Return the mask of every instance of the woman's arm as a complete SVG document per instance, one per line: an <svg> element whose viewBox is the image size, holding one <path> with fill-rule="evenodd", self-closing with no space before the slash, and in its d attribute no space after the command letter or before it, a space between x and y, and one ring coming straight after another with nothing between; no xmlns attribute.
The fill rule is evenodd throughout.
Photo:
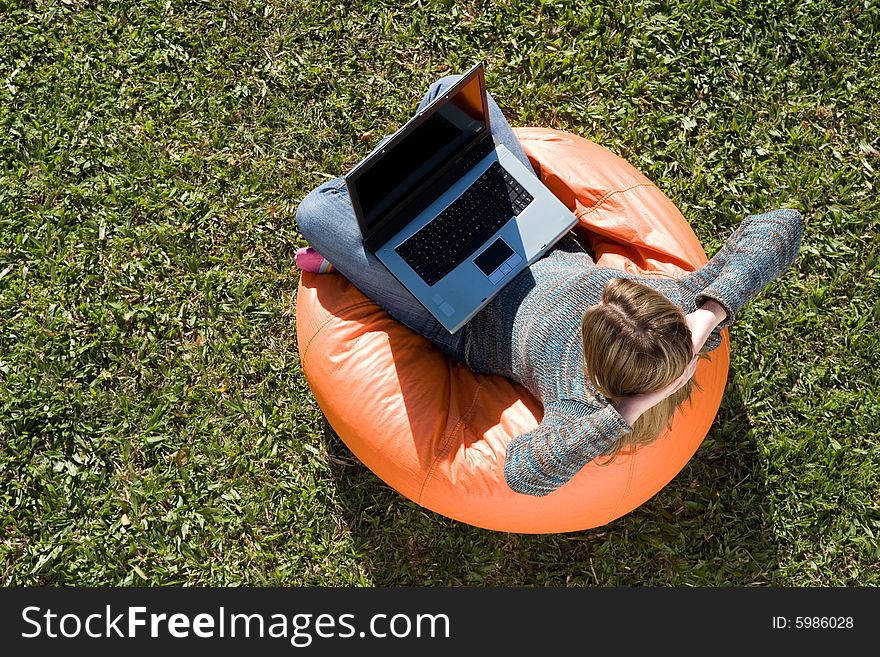
<svg viewBox="0 0 880 657"><path fill-rule="evenodd" d="M632 426L643 413L685 385L692 377L695 372L698 359L695 355L684 371L676 380L659 390L622 397L614 404L618 412L628 425Z"/></svg>
<svg viewBox="0 0 880 657"><path fill-rule="evenodd" d="M624 435L633 430L611 404L604 404L597 400L595 404L576 400L565 399L547 404L542 422L534 431L517 437L508 444L504 472L507 483L514 491L532 496L545 496L567 482L590 461L606 452Z"/></svg>
<svg viewBox="0 0 880 657"><path fill-rule="evenodd" d="M681 279L685 288L695 295L695 304L698 309L711 300L717 303L724 309L726 316L717 328L723 328L732 323L736 314L769 283L790 267L797 255L803 230L802 215L794 210L776 210L765 214L748 216L714 257L699 270Z"/></svg>
<svg viewBox="0 0 880 657"><path fill-rule="evenodd" d="M727 320L728 314L724 307L713 299L706 299L701 306L694 311L686 315L686 320L691 334L692 344L692 351L695 355L701 352L709 339L715 333L717 328ZM716 343L711 349L718 345Z"/></svg>

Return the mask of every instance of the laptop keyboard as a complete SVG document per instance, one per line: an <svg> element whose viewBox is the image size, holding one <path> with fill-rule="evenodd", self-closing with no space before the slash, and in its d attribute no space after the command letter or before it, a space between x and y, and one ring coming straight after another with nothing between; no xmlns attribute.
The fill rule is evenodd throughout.
<svg viewBox="0 0 880 657"><path fill-rule="evenodd" d="M494 163L455 201L433 220L399 246L395 250L428 285L433 285L473 254L476 249L515 215L519 215L534 199L498 162Z"/></svg>

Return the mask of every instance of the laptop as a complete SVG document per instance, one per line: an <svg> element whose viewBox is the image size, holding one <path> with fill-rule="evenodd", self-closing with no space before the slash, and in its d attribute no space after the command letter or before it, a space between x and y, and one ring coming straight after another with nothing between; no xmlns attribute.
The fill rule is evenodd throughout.
<svg viewBox="0 0 880 657"><path fill-rule="evenodd" d="M547 189L533 173L503 145L496 145L491 134L483 64L479 63L374 150L344 177L365 246L450 333L456 333L509 282L553 246L577 221L572 212Z"/></svg>

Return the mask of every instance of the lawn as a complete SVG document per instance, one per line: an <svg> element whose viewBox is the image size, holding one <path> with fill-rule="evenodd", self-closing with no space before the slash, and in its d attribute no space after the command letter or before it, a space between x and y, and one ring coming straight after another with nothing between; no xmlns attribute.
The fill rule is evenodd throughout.
<svg viewBox="0 0 880 657"><path fill-rule="evenodd" d="M817 1L441 2L174 1L118 2L0 2L0 582L4 585L217 585L840 586L880 584L880 177L880 4ZM296 206L312 187L345 171L410 116L430 82L484 60L489 88L513 125L541 125L572 131L608 147L644 172L680 207L711 256L745 214L792 206L805 213L805 236L796 266L747 307L731 330L732 360L724 401L711 431L691 462L667 487L639 509L599 529L546 536L497 533L457 523L407 501L361 465L327 425L301 373L295 339L296 249L304 244L295 224Z"/></svg>

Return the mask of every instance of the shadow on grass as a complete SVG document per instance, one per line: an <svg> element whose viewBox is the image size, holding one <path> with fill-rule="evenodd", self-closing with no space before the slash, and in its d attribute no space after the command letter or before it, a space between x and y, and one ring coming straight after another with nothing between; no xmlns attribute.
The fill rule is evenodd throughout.
<svg viewBox="0 0 880 657"><path fill-rule="evenodd" d="M355 459L340 438L325 424L324 432L330 454L334 457L332 469L343 520L347 525L373 586L485 586L758 586L775 584L778 558L766 507L769 496L765 489L761 457L754 442L746 410L735 386L730 384L710 432L692 460L659 494L631 513L600 528L564 534L534 535L493 532L454 521L414 504L386 485Z"/></svg>

